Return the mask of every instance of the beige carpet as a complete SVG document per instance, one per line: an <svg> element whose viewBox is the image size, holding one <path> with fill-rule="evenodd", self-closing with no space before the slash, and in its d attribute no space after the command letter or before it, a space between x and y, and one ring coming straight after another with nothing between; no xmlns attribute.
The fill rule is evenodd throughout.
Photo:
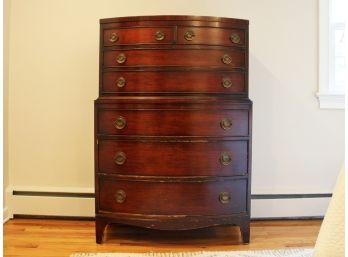
<svg viewBox="0 0 348 257"><path fill-rule="evenodd" d="M272 250L248 251L232 251L210 252L190 252L168 253L151 253L153 252L143 254L139 253L79 253L73 254L69 257L313 257L313 249L295 248L290 249Z"/></svg>

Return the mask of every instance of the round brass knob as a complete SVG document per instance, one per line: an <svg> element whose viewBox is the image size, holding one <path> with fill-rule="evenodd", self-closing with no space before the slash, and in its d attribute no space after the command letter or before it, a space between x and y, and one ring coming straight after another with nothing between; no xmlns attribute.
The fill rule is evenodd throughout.
<svg viewBox="0 0 348 257"><path fill-rule="evenodd" d="M230 37L231 42L236 44L240 43L240 36L236 33L232 33Z"/></svg>
<svg viewBox="0 0 348 257"><path fill-rule="evenodd" d="M125 54L124 53L120 53L117 58L117 60L116 58L117 63L121 64L126 62L127 58Z"/></svg>
<svg viewBox="0 0 348 257"><path fill-rule="evenodd" d="M230 193L228 192L221 192L219 195L219 201L224 204L226 204L230 202L231 198Z"/></svg>
<svg viewBox="0 0 348 257"><path fill-rule="evenodd" d="M221 164L225 165L226 166L230 164L231 164L232 160L231 156L226 152L223 152L220 157L220 160Z"/></svg>
<svg viewBox="0 0 348 257"><path fill-rule="evenodd" d="M119 165L123 165L126 161L127 157L126 159L126 154L124 152L120 151L121 152L117 152L114 157L114 162Z"/></svg>
<svg viewBox="0 0 348 257"><path fill-rule="evenodd" d="M227 54L224 54L222 58L222 62L225 64L230 64L232 62L232 58Z"/></svg>
<svg viewBox="0 0 348 257"><path fill-rule="evenodd" d="M231 79L227 78L223 78L222 81L222 86L225 88L230 88L232 86L232 82Z"/></svg>
<svg viewBox="0 0 348 257"><path fill-rule="evenodd" d="M162 41L165 37L165 36L164 32L160 31L157 31L155 34L155 39L158 41Z"/></svg>
<svg viewBox="0 0 348 257"><path fill-rule="evenodd" d="M121 190L118 190L114 196L116 202L119 203L124 203L125 201L127 196L126 195L125 191Z"/></svg>
<svg viewBox="0 0 348 257"><path fill-rule="evenodd" d="M114 32L112 33L111 34L109 38L109 41L112 43L117 42L119 38L118 34Z"/></svg>
<svg viewBox="0 0 348 257"><path fill-rule="evenodd" d="M184 38L188 41L192 41L195 36L194 32L192 31L188 31L184 34Z"/></svg>
<svg viewBox="0 0 348 257"><path fill-rule="evenodd" d="M124 77L120 77L118 78L116 83L117 87L121 88L125 86L126 84L126 79Z"/></svg>
<svg viewBox="0 0 348 257"><path fill-rule="evenodd" d="M228 130L232 128L232 121L226 118L225 118L221 120L220 125L224 130Z"/></svg>
<svg viewBox="0 0 348 257"><path fill-rule="evenodd" d="M117 118L114 122L114 126L118 129L123 129L126 125L127 123L125 118L121 116Z"/></svg>

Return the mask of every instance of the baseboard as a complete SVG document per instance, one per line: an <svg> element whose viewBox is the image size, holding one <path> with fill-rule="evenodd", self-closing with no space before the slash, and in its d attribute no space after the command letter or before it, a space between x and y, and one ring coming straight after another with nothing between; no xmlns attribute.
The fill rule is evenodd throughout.
<svg viewBox="0 0 348 257"><path fill-rule="evenodd" d="M60 217L80 217L89 218L94 217L95 213L94 198L94 188L48 188L26 187L17 187L12 188L11 203L11 209L13 214L17 217L20 215L26 215ZM315 217L324 217L330 198L331 194L299 194L275 195L253 195L251 202L251 219L295 219Z"/></svg>
<svg viewBox="0 0 348 257"><path fill-rule="evenodd" d="M251 201L251 218L267 218L269 219L274 218L304 217L324 217L328 206L331 199L330 197L319 197L317 198L297 198L263 199L256 199Z"/></svg>
<svg viewBox="0 0 348 257"><path fill-rule="evenodd" d="M12 199L12 189L10 187L6 187L6 189L4 191L4 200L3 217L3 223L7 222L9 219L13 218L12 205L11 201Z"/></svg>
<svg viewBox="0 0 348 257"><path fill-rule="evenodd" d="M19 214L15 214L13 218L18 219L39 219L58 220L70 220L89 221L94 221L95 219L95 217L77 216L68 216L50 215L35 215Z"/></svg>
<svg viewBox="0 0 348 257"><path fill-rule="evenodd" d="M13 215L15 216L19 214L30 215L66 216L79 217L83 216L90 217L94 217L95 210L94 207L94 188L76 187L45 187L23 186L11 186L11 207Z"/></svg>
<svg viewBox="0 0 348 257"><path fill-rule="evenodd" d="M69 216L49 215L35 215L19 214L15 214L13 218L18 219L38 219L59 220L71 220L90 221L94 221L96 217L75 216ZM279 217L275 218L273 217L255 218L251 218L252 221L273 221L294 220L323 220L324 216L308 216L306 217Z"/></svg>
<svg viewBox="0 0 348 257"><path fill-rule="evenodd" d="M4 207L3 212L3 223L6 223L11 217L10 216L8 207Z"/></svg>

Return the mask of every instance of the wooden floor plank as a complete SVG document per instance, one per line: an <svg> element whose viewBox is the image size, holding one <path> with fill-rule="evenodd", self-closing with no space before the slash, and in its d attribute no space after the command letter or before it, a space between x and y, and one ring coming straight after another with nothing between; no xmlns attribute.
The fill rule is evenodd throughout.
<svg viewBox="0 0 348 257"><path fill-rule="evenodd" d="M247 245L242 245L238 226L223 226L187 231L158 231L113 224L106 229L104 244L98 246L95 242L94 221L86 221L50 220L28 219L14 219L7 222L4 226L4 257L67 257L74 252L147 252L152 251L156 252L201 251L215 251L261 249L272 249L290 247L313 247L321 224L321 220L303 221L253 221L251 225L251 243Z"/></svg>

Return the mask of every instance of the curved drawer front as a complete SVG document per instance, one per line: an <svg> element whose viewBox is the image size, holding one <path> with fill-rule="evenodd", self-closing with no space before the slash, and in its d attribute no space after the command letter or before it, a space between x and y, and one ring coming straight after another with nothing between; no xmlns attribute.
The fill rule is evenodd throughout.
<svg viewBox="0 0 348 257"><path fill-rule="evenodd" d="M149 71L104 71L102 77L102 93L169 93L173 92L188 93L223 93L227 94L232 93L246 93L245 82L245 74L242 72L205 72L199 71L183 72L174 71L170 72L166 71L157 72Z"/></svg>
<svg viewBox="0 0 348 257"><path fill-rule="evenodd" d="M108 29L104 30L103 34L103 38L104 46L122 45L143 44L166 44L174 42L174 27L141 27L139 28L130 28Z"/></svg>
<svg viewBox="0 0 348 257"><path fill-rule="evenodd" d="M100 139L98 145L98 155L99 163L98 172L103 173L110 173L130 175L172 176L226 176L243 175L247 174L248 146L248 141L231 141L209 142L162 142L126 141L106 140Z"/></svg>
<svg viewBox="0 0 348 257"><path fill-rule="evenodd" d="M146 49L140 50L126 50L104 51L103 64L105 68L109 67L146 66L188 66L193 67L210 66L222 68L245 68L245 52L241 50L225 49L227 50L213 50L209 49L205 50L181 49L162 50Z"/></svg>
<svg viewBox="0 0 348 257"><path fill-rule="evenodd" d="M247 180L234 180L215 182L162 182L134 181L118 180L105 176L99 176L99 188L104 189L99 192L99 210L102 211L123 213L146 214L169 215L225 215L237 213L246 212Z"/></svg>
<svg viewBox="0 0 348 257"><path fill-rule="evenodd" d="M156 136L248 136L248 110L220 110L216 111L206 110L121 110L102 110L98 110L98 134L105 135L133 135Z"/></svg>
<svg viewBox="0 0 348 257"><path fill-rule="evenodd" d="M215 28L209 27L178 27L177 38L177 42L180 44L201 44L214 45L235 46L245 46L246 42L245 31L238 29Z"/></svg>

